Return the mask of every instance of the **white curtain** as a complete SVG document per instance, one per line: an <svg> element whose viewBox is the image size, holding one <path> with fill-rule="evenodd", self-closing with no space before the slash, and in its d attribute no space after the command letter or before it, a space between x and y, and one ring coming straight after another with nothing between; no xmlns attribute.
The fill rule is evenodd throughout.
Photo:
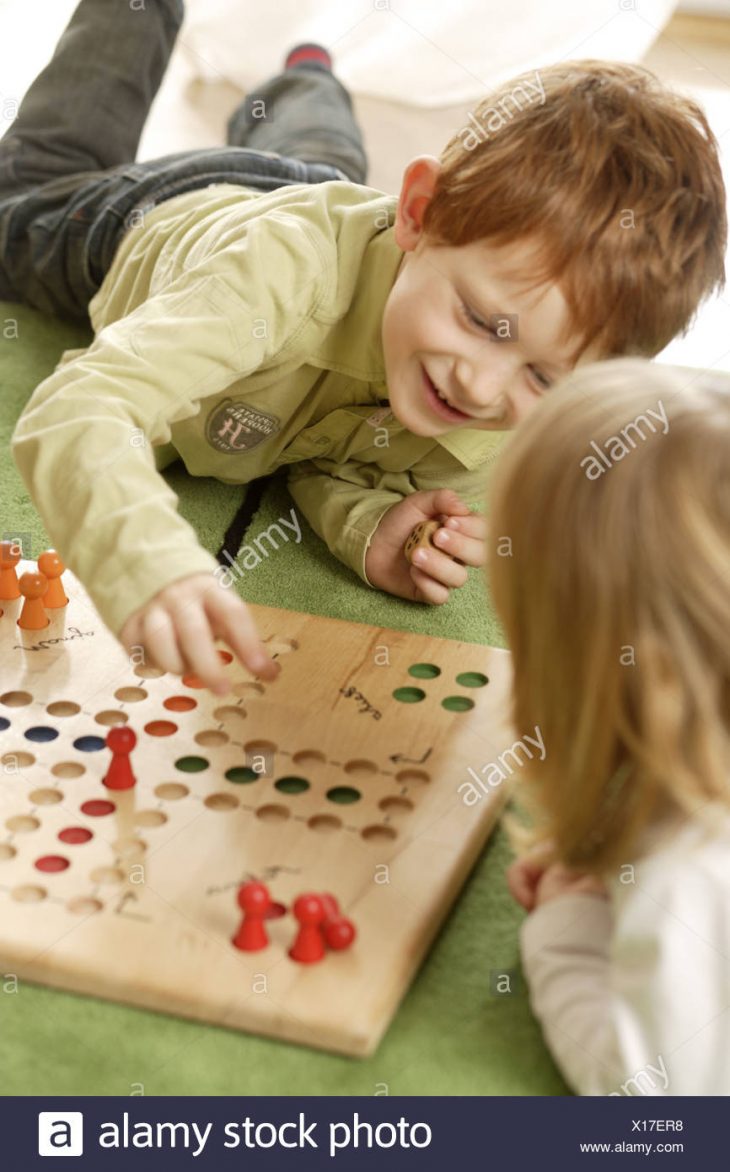
<svg viewBox="0 0 730 1172"><path fill-rule="evenodd" d="M537 0L451 0L450 4L415 0L277 0L261 5L232 0L188 0L186 22L179 47L195 77L229 81L246 91L282 68L284 54L295 42L313 40L324 44L334 56L336 73L351 92L423 107L434 107L479 100L488 87L523 70L538 68L564 58L596 58L632 61L640 60L676 8L676 0L562 0L552 4Z"/></svg>

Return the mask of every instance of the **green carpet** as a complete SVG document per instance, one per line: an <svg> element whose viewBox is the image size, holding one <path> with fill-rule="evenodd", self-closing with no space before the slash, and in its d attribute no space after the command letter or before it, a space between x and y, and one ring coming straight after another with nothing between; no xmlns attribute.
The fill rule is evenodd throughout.
<svg viewBox="0 0 730 1172"><path fill-rule="evenodd" d="M503 876L510 854L503 833L497 832L486 848L375 1056L365 1061L336 1057L298 1047L22 983L16 994L0 992L0 1093L15 1095L126 1095L143 1091L148 1095L375 1095L506 1095L565 1094L567 1089L549 1057L529 1008L519 969L517 934L522 913L508 896ZM239 581L243 596L253 602L471 642L505 645L477 570L446 606L435 608L406 602L367 588L332 556L302 519L303 542L287 544ZM47 541L8 453L8 440L17 417L38 382L52 372L63 350L86 345L89 334L14 304L0 303L0 502L0 532L30 535L35 556ZM180 510L197 529L206 548L216 552L246 490L190 477L178 463L166 475L180 499ZM252 536L281 516L288 516L292 501L280 479L273 478L247 531ZM490 992L490 974L514 971L510 994Z"/></svg>

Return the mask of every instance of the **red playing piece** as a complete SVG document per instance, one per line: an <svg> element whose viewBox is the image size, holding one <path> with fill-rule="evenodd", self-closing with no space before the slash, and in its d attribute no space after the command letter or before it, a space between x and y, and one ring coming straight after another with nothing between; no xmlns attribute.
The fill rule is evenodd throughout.
<svg viewBox="0 0 730 1172"><path fill-rule="evenodd" d="M48 580L48 586L43 601L46 608L53 609L62 608L69 603L62 583L61 576L66 569L58 554L53 550L43 552L38 559L38 570L45 575Z"/></svg>
<svg viewBox="0 0 730 1172"><path fill-rule="evenodd" d="M268 888L260 882L252 881L244 884L239 888L237 899L239 906L245 914L236 935L232 939L233 946L243 951L258 951L266 947L269 941L264 922L272 902Z"/></svg>
<svg viewBox="0 0 730 1172"><path fill-rule="evenodd" d="M337 919L327 921L324 927L324 934L327 945L331 950L341 951L350 947L356 937L356 930L353 922L343 916Z"/></svg>
<svg viewBox="0 0 730 1172"><path fill-rule="evenodd" d="M293 912L300 925L298 934L288 956L300 963L314 963L320 961L325 955L325 945L321 926L326 916L325 908L321 897L315 894L305 894L298 897L293 906Z"/></svg>
<svg viewBox="0 0 730 1172"><path fill-rule="evenodd" d="M42 600L47 588L47 580L42 573L32 573L28 572L21 575L19 582L19 589L25 600L17 624L20 628L26 630L41 630L50 624Z"/></svg>
<svg viewBox="0 0 730 1172"><path fill-rule="evenodd" d="M338 902L334 896L328 893L324 893L320 896L325 910L325 920L323 924L323 934L328 947L333 950L338 951L347 949L354 942L356 931L354 924L341 914Z"/></svg>
<svg viewBox="0 0 730 1172"><path fill-rule="evenodd" d="M137 737L133 730L127 726L122 725L111 728L106 738L106 744L112 753L112 759L102 783L111 790L124 790L132 788L136 783L136 779L132 770L129 757L137 742Z"/></svg>
<svg viewBox="0 0 730 1172"><path fill-rule="evenodd" d="M5 541L0 543L0 600L12 601L20 597L17 573L15 568L20 560L20 547L16 542Z"/></svg>

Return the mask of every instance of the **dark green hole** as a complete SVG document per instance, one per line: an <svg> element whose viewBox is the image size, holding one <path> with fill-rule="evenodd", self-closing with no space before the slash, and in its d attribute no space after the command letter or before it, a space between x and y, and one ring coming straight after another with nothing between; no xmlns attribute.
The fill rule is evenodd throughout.
<svg viewBox="0 0 730 1172"><path fill-rule="evenodd" d="M338 804L351 804L359 800L361 796L359 791L350 787L341 786L335 787L327 791L327 798L331 801Z"/></svg>
<svg viewBox="0 0 730 1172"><path fill-rule="evenodd" d="M457 712L462 712L474 708L474 701L466 697L458 696L446 697L442 702L442 706L450 711Z"/></svg>
<svg viewBox="0 0 730 1172"><path fill-rule="evenodd" d="M279 779L275 783L275 788L283 793L290 794L296 794L304 792L310 788L310 784L306 779L296 776L288 776Z"/></svg>
<svg viewBox="0 0 730 1172"><path fill-rule="evenodd" d="M427 694L422 690L414 687L401 687L393 691L393 697L397 700L406 703L414 703L422 701Z"/></svg>
<svg viewBox="0 0 730 1172"><path fill-rule="evenodd" d="M176 760L175 765L177 769L183 772L190 773L200 772L208 767L209 761L203 757L195 756L185 756Z"/></svg>
<svg viewBox="0 0 730 1172"><path fill-rule="evenodd" d="M233 767L226 771L224 775L226 779L233 783L242 784L253 782L258 779L259 775L250 767L239 766Z"/></svg>
<svg viewBox="0 0 730 1172"><path fill-rule="evenodd" d="M441 669L436 665L425 663L417 663L408 668L408 673L415 678L430 679L438 677L441 673Z"/></svg>
<svg viewBox="0 0 730 1172"><path fill-rule="evenodd" d="M485 686L489 682L488 677L481 673L475 672L464 672L456 676L456 682L461 686L473 688Z"/></svg>

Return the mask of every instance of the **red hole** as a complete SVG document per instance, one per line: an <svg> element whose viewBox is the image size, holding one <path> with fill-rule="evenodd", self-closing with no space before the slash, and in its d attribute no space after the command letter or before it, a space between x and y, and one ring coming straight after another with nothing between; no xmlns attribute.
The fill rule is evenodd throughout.
<svg viewBox="0 0 730 1172"><path fill-rule="evenodd" d="M181 712L189 711L197 706L197 702L192 697L180 696L172 696L164 701L164 707L170 711Z"/></svg>
<svg viewBox="0 0 730 1172"><path fill-rule="evenodd" d="M196 674L188 674L182 677L182 683L186 686L192 688L202 688L205 686Z"/></svg>
<svg viewBox="0 0 730 1172"><path fill-rule="evenodd" d="M35 867L40 871L50 873L63 871L69 867L69 861L61 856L49 855L38 858L35 862Z"/></svg>
<svg viewBox="0 0 730 1172"><path fill-rule="evenodd" d="M82 844L87 842L93 837L92 832L83 827L69 827L59 832L58 838L65 843L70 844Z"/></svg>
<svg viewBox="0 0 730 1172"><path fill-rule="evenodd" d="M222 650L218 650L218 654L222 662L227 664L233 661L233 656L230 652Z"/></svg>
<svg viewBox="0 0 730 1172"><path fill-rule="evenodd" d="M170 721L159 720L153 721L145 725L145 731L150 735L160 737L173 735L177 730L177 725Z"/></svg>
<svg viewBox="0 0 730 1172"><path fill-rule="evenodd" d="M105 816L113 813L116 808L115 804L109 801L98 799L92 799L83 803L80 808L82 813L88 816L95 817Z"/></svg>

